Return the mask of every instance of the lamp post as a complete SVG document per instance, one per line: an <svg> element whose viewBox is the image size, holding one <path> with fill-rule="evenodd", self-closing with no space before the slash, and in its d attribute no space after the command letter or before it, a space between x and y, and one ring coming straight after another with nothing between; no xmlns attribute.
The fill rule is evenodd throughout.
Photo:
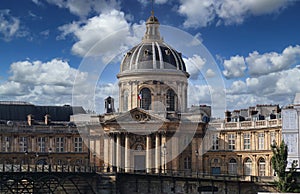
<svg viewBox="0 0 300 194"><path fill-rule="evenodd" d="M49 173L51 170L51 163L52 165L51 157L52 149L51 146L48 150L49 166Z"/></svg>
<svg viewBox="0 0 300 194"><path fill-rule="evenodd" d="M24 166L26 166L27 166L27 171L29 167L28 160L28 150L25 150L24 155ZM26 167L25 167L25 168L26 168Z"/></svg>
<svg viewBox="0 0 300 194"><path fill-rule="evenodd" d="M195 150L196 162L196 168L197 178L198 176L198 169L199 171L198 164L198 160L199 154L198 150L199 149Z"/></svg>

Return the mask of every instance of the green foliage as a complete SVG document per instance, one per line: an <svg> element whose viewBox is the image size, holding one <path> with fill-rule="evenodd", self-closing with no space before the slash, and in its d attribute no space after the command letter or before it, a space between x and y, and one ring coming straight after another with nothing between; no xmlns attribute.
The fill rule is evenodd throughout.
<svg viewBox="0 0 300 194"><path fill-rule="evenodd" d="M273 155L271 159L273 169L274 169L278 177L278 181L275 181L278 190L282 192L294 192L297 190L296 169L297 165L298 167L297 161L293 161L293 162L289 171L286 171L287 163L288 152L288 148L283 139L279 147L276 143L272 143L271 148L273 152Z"/></svg>

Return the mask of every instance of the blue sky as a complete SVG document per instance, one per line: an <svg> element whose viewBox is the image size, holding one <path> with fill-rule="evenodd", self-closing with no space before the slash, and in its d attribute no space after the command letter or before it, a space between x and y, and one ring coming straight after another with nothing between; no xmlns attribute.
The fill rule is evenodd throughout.
<svg viewBox="0 0 300 194"><path fill-rule="evenodd" d="M87 100L87 97L82 94L94 91L92 105L84 101L76 102L90 109L94 109L96 103L98 112L103 111L103 98L110 95L117 99L118 94L117 81L115 75L118 71L118 65L122 57L121 53L127 50L139 42L144 32L144 22L150 16L151 4L149 0L113 0L109 1L101 0L84 0L80 1L66 0L3 0L0 4L0 100L17 100L30 102L36 104L72 104L75 95ZM210 67L207 59L196 53L185 57L186 64L191 74L196 76L191 80L190 91L198 91L192 93L189 98L189 105L211 103L212 96L224 96L226 103L226 109L235 109L244 108L258 104L278 104L282 106L292 103L295 93L300 92L300 39L299 33L300 29L300 2L283 0L155 0L154 11L162 26L162 32L171 27L187 33L192 37L198 38L201 42L201 46L207 48L216 64L214 68ZM224 93L218 93L219 89L211 85L209 80L217 76L223 80ZM88 64L98 60L99 69L93 70ZM177 38L169 34L161 34L171 42ZM77 87L81 94L73 90L74 79ZM87 80L95 83L91 84L91 89L87 89ZM120 32L117 39L112 39L116 33ZM102 72L101 76L97 77L96 72ZM192 68L193 64L197 64L198 68ZM96 58L94 53L100 53Z"/></svg>

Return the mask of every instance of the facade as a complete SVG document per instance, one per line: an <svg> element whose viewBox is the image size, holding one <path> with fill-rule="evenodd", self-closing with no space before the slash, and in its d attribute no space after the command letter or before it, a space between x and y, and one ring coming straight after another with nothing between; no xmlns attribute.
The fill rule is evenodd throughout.
<svg viewBox="0 0 300 194"><path fill-rule="evenodd" d="M213 131L209 136L207 145L210 147L204 156L204 166L203 170L205 173L216 174L223 174L244 176L249 178L249 176L268 177L272 178L274 175L271 165L271 159L272 155L271 144L275 142L280 144L281 140L281 112L278 105L258 105L255 107L249 107L248 109L236 110L232 112L227 111L225 114L225 122L215 121L209 124Z"/></svg>
<svg viewBox="0 0 300 194"><path fill-rule="evenodd" d="M106 108L106 113L99 116L99 120L102 131L99 135L102 147L100 153L96 152L98 158L102 160L105 171L131 172L138 171L153 173L166 173L167 171L178 172L191 172L197 170L196 163L199 163L200 159L195 153L201 143L201 138L205 132L208 118L211 116L210 106L196 106L188 109L187 104L187 88L189 75L186 70L184 62L180 53L164 42L159 33L159 20L152 14L146 22L146 31L141 43L131 49L126 54L120 66L120 73L116 76L119 80L119 112L114 112L112 108L114 106L113 101L110 96L105 102Z"/></svg>
<svg viewBox="0 0 300 194"><path fill-rule="evenodd" d="M288 147L288 167L291 167L291 165L295 160L297 163L299 168L300 160L300 144L299 140L300 136L300 129L299 125L300 113L300 96L299 92L296 96L293 104L285 107L282 111L282 137Z"/></svg>
<svg viewBox="0 0 300 194"><path fill-rule="evenodd" d="M34 106L34 105L22 102L0 102L1 112L7 112L2 114L1 113L0 132L0 164L7 165L16 165L20 164L37 165L87 165L89 162L89 151L75 125L69 121L72 114L72 107L68 106ZM83 114L84 110L80 107L75 107L75 109L80 110ZM36 113L44 114L43 118ZM57 113L52 116L49 113ZM10 114L10 118L6 116Z"/></svg>

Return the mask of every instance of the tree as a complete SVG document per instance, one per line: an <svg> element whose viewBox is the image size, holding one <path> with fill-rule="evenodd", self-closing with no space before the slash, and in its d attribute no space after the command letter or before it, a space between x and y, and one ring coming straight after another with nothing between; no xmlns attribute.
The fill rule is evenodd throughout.
<svg viewBox="0 0 300 194"><path fill-rule="evenodd" d="M293 161L293 162L291 166L287 172L287 167L288 161L287 163L288 151L288 147L285 143L283 139L279 147L276 143L272 143L271 147L273 154L272 159L271 157L272 166L278 177L278 179L275 183L278 190L282 192L292 192L296 191L297 187L296 173L297 161Z"/></svg>

